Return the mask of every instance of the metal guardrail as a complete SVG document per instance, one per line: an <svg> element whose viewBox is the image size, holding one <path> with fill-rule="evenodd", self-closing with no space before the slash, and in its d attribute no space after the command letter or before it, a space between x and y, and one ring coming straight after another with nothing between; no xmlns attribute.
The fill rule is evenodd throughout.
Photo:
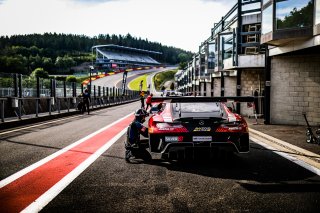
<svg viewBox="0 0 320 213"><path fill-rule="evenodd" d="M50 115L53 113L59 114L65 112L69 112L73 110L77 110L77 106L82 98L78 96L85 90L84 85L73 82L60 81L55 79L51 79L27 76L21 74L11 73L0 73L0 114L1 120L0 124L12 120L27 118L38 117L42 114ZM87 86L90 92L92 101L90 106L92 109L109 105L120 104L127 101L138 99L139 95L139 91L132 91L111 87L94 86Z"/></svg>
<svg viewBox="0 0 320 213"><path fill-rule="evenodd" d="M48 115L66 113L74 111L78 111L77 106L82 101L82 97L38 97L40 98L32 97L25 97L21 98L11 97L5 98L0 98L0 113L1 123L5 123L10 121L26 119L31 118L35 118ZM97 96L91 98L90 107L92 109L101 108L109 106L121 104L139 99L139 93L136 91L127 91L125 95L111 96Z"/></svg>

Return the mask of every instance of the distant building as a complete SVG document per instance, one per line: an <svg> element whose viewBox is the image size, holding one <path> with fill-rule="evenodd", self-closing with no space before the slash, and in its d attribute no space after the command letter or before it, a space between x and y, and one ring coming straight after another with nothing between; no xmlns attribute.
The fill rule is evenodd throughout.
<svg viewBox="0 0 320 213"><path fill-rule="evenodd" d="M260 44L261 26L261 8L260 1L239 0L226 15L222 17L220 21L213 26L210 37L199 45L199 52L193 56L193 60L189 62L187 68L177 74L178 84L179 91L196 93L202 96L242 96L253 95L254 90L258 88L260 95L264 87L265 48ZM242 114L253 114L253 110L247 108L244 104L241 108ZM263 109L261 106L259 114L263 114ZM240 105L237 105L237 111L240 112Z"/></svg>
<svg viewBox="0 0 320 213"><path fill-rule="evenodd" d="M163 54L159 52L145 50L134 48L121 46L117 45L110 44L108 45L97 45L92 47L92 53L96 55L95 68L100 71L106 71L106 72L110 71L123 70L129 68L134 68L150 66L158 66L161 64L157 60L152 57L158 57Z"/></svg>
<svg viewBox="0 0 320 213"><path fill-rule="evenodd" d="M283 124L306 125L301 113L306 112L311 125L320 125L320 0L238 0L237 4L223 17L219 23L215 23L212 29L210 37L200 45L199 52L195 54L185 70L179 71L176 75L178 90L182 92L195 92L199 95L206 96L241 96L254 95L259 96L258 102L254 103L258 106L258 113L264 116L265 124ZM243 104L237 104L237 111L244 115L251 115L254 111Z"/></svg>

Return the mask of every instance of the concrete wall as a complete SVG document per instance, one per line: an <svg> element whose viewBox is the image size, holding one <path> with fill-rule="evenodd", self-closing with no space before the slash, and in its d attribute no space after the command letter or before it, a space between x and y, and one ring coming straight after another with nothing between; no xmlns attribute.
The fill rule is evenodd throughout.
<svg viewBox="0 0 320 213"><path fill-rule="evenodd" d="M211 96L211 83L206 83L206 96L209 97Z"/></svg>
<svg viewBox="0 0 320 213"><path fill-rule="evenodd" d="M221 79L219 78L214 78L214 97L220 97L221 95Z"/></svg>
<svg viewBox="0 0 320 213"><path fill-rule="evenodd" d="M264 89L264 70L262 69L247 69L242 71L241 79L242 85L241 97L242 96L249 96L253 95L254 90L257 89L261 90L261 94ZM236 96L236 77L230 76L226 77L225 78L225 96ZM221 96L221 79L219 78L214 78L214 97ZM247 103L242 103L241 106L241 114L247 116L251 115L253 116L254 115L253 110L253 108L249 108L247 107ZM263 105L263 101L259 101L259 105ZM261 110L263 110L262 107Z"/></svg>
<svg viewBox="0 0 320 213"><path fill-rule="evenodd" d="M225 85L225 94L223 95L228 96L236 96L236 77L232 77L228 76L230 77L225 77L225 83L224 81Z"/></svg>
<svg viewBox="0 0 320 213"><path fill-rule="evenodd" d="M200 96L204 96L204 84L202 83L200 83Z"/></svg>
<svg viewBox="0 0 320 213"><path fill-rule="evenodd" d="M264 89L264 70L262 69L245 69L247 70L242 70L241 79L241 96L252 96L255 90L257 88L260 92L261 95ZM241 114L246 116L253 115L253 108L249 108L247 107L247 103L242 103L241 106ZM263 104L260 100L259 105L263 105Z"/></svg>
<svg viewBox="0 0 320 213"><path fill-rule="evenodd" d="M273 56L271 62L271 123L276 124L306 125L305 121L302 115L302 112L306 112L311 125L320 125L320 55L305 55L303 56Z"/></svg>

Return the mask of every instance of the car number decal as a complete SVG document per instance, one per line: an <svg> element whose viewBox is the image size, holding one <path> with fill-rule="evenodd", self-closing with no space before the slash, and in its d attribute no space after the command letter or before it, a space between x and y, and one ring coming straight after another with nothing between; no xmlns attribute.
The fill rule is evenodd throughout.
<svg viewBox="0 0 320 213"><path fill-rule="evenodd" d="M192 131L197 132L207 132L211 131L211 127L197 127Z"/></svg>

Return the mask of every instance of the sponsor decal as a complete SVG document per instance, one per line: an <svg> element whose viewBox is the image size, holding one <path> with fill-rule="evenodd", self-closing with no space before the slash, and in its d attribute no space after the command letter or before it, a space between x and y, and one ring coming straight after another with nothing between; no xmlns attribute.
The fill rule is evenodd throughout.
<svg viewBox="0 0 320 213"><path fill-rule="evenodd" d="M176 136L165 136L165 141L168 142L177 142L178 141L178 137Z"/></svg>
<svg viewBox="0 0 320 213"><path fill-rule="evenodd" d="M168 142L179 142L183 141L183 136L165 136L165 141Z"/></svg>
<svg viewBox="0 0 320 213"><path fill-rule="evenodd" d="M192 131L197 132L210 132L211 131L211 127L197 127Z"/></svg>

